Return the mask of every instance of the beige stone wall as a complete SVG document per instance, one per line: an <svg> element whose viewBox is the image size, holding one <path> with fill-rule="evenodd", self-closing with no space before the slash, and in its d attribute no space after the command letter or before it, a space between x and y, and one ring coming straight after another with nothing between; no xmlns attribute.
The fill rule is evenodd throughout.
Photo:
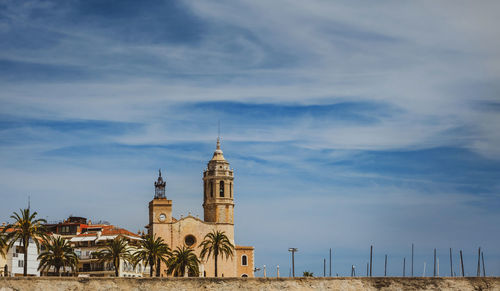
<svg viewBox="0 0 500 291"><path fill-rule="evenodd" d="M168 223L172 222L172 200L162 199L153 199L149 204L149 222L155 224ZM165 220L162 221L160 218L161 213L165 215Z"/></svg>
<svg viewBox="0 0 500 291"><path fill-rule="evenodd" d="M254 248L252 247L236 246L236 256L237 272L237 276L240 277L244 275L244 274L248 277L254 277ZM243 266L243 256L247 256L246 257L247 264Z"/></svg>
<svg viewBox="0 0 500 291"><path fill-rule="evenodd" d="M195 243L192 247L199 258L201 250L199 246L206 234L214 230L219 231L224 231L226 235L234 246L235 243L234 238L234 226L231 224L222 224L208 223L191 216L189 216L169 224L156 225L155 230L155 234L164 238L167 243L173 250L184 245L185 238L187 235L191 235L195 237ZM233 277L237 276L236 262L235 258L227 259L222 260L219 256L218 269L218 276ZM214 261L211 257L208 261L204 260L200 269L202 277L205 271L207 276L212 277L214 276ZM165 266L162 266L162 275L164 274Z"/></svg>
<svg viewBox="0 0 500 291"><path fill-rule="evenodd" d="M71 290L75 291L86 290L126 290L143 291L150 290L154 291L161 290L268 290L353 290L383 290L387 291L406 290L441 290L445 291L458 290L469 290L500 291L500 278L387 278L297 278L293 279L285 278L174 278L62 278L47 277L36 278L0 278L0 291L14 291L41 290L56 291Z"/></svg>

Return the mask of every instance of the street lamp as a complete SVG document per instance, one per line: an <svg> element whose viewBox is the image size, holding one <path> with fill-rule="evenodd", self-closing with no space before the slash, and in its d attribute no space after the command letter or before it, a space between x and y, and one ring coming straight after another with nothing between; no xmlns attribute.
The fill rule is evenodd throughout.
<svg viewBox="0 0 500 291"><path fill-rule="evenodd" d="M292 256L292 276L295 277L294 264L294 253L298 251L298 248L289 248L288 251L291 252Z"/></svg>

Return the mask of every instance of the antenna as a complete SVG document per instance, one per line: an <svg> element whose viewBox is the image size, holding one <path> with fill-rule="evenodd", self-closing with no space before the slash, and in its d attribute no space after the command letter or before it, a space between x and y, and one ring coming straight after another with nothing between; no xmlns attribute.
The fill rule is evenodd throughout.
<svg viewBox="0 0 500 291"><path fill-rule="evenodd" d="M218 138L220 138L220 120L218 120Z"/></svg>

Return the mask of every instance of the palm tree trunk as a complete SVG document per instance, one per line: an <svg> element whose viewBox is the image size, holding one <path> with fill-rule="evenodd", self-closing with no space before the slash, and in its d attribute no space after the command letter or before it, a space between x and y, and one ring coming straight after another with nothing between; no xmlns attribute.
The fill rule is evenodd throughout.
<svg viewBox="0 0 500 291"><path fill-rule="evenodd" d="M161 265L160 258L157 258L156 267L156 277L160 277Z"/></svg>
<svg viewBox="0 0 500 291"><path fill-rule="evenodd" d="M215 269L214 267L215 271L215 277L219 276L218 275L217 268L218 252L218 249L215 249L214 251L214 255Z"/></svg>
<svg viewBox="0 0 500 291"><path fill-rule="evenodd" d="M28 254L29 238L28 239L24 238L23 241L23 247L24 261L23 272L23 276L27 276L27 267L28 257L27 259Z"/></svg>
<svg viewBox="0 0 500 291"><path fill-rule="evenodd" d="M154 264L154 260L152 257L149 261L150 269L150 277L153 277L153 270Z"/></svg>
<svg viewBox="0 0 500 291"><path fill-rule="evenodd" d="M115 276L118 277L119 275L119 269L120 265L119 258L117 261L116 259L114 263L115 271Z"/></svg>
<svg viewBox="0 0 500 291"><path fill-rule="evenodd" d="M60 268L61 267L56 267L56 275L60 277L61 277Z"/></svg>

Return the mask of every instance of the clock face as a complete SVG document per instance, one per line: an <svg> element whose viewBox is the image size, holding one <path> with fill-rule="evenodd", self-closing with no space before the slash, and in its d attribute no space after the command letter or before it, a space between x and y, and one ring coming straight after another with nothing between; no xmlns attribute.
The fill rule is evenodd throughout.
<svg viewBox="0 0 500 291"><path fill-rule="evenodd" d="M159 220L161 221L165 221L166 217L166 215L162 213L162 214L159 215Z"/></svg>

